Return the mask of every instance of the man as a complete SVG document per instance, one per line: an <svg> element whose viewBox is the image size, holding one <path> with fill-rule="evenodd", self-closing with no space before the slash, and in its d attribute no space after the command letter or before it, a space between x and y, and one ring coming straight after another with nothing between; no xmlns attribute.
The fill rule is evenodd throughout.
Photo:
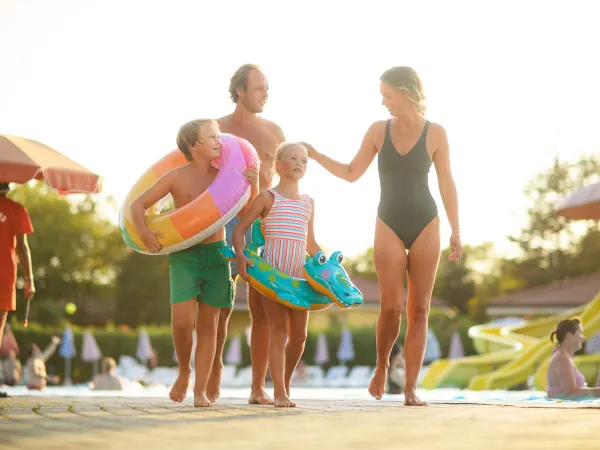
<svg viewBox="0 0 600 450"><path fill-rule="evenodd" d="M259 178L259 191L267 189L271 186L273 164L277 147L285 138L280 126L256 115L262 112L268 97L268 85L266 77L258 66L246 63L237 69L230 81L229 93L236 106L231 114L217 120L221 132L233 134L248 140L256 149L260 159ZM252 383L249 404L272 404L273 400L265 392L265 379L267 371L270 334L268 320L262 302L261 293L248 286L248 300L251 322L250 350L252 365ZM222 356L228 321L232 310L222 310L220 314L216 357L209 382L208 393L215 398L219 395L220 374L222 369ZM226 225L227 241L231 244L232 231L239 221L235 218ZM236 280L238 274L236 262L231 262L232 277ZM250 231L246 236L246 242L250 241Z"/></svg>
<svg viewBox="0 0 600 450"><path fill-rule="evenodd" d="M0 183L0 265L1 269L0 274L0 342L2 342L3 335L8 313L16 309L16 293L15 286L17 271L17 254L25 279L25 298L30 299L35 294L35 287L32 272L31 257L26 235L34 231L27 210L21 205L7 198L7 194L10 188L8 183ZM5 393L0 393L0 397L7 397Z"/></svg>

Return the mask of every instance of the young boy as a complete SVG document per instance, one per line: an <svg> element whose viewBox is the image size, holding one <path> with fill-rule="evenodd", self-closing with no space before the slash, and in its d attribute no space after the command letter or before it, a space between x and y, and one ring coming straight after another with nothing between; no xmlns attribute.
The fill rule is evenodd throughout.
<svg viewBox="0 0 600 450"><path fill-rule="evenodd" d="M217 327L220 308L232 308L234 292L229 263L221 256L220 250L225 244L225 230L222 226L216 233L199 244L192 247L169 255L170 279L171 327L176 354L179 362L179 374L170 392L170 398L177 403L185 399L191 372L192 335L195 323L197 338L195 366L194 405L198 407L208 407L213 405L207 394L207 384L214 358L216 350ZM190 163L166 173L132 203L131 210L133 224L137 229L144 245L153 253L161 249L160 232L148 228L145 219L145 211L168 194L172 195L176 208L181 208L205 192L216 177L219 170L211 166L211 162L219 156L221 151L220 132L216 121L208 119L190 121L181 127L177 136L177 145ZM257 183L258 174L256 170L249 169L244 174L250 183Z"/></svg>

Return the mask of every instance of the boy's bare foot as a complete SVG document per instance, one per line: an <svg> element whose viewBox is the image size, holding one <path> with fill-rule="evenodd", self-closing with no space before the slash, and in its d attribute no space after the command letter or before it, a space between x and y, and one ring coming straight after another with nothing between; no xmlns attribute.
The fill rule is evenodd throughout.
<svg viewBox="0 0 600 450"><path fill-rule="evenodd" d="M420 400L416 394L416 389L405 389L404 391L405 395L405 399L404 404L407 406L427 406L427 402Z"/></svg>
<svg viewBox="0 0 600 450"><path fill-rule="evenodd" d="M169 396L172 401L177 402L181 402L185 399L187 392L191 371L186 372L180 372L170 391Z"/></svg>
<svg viewBox="0 0 600 450"><path fill-rule="evenodd" d="M257 390L253 390L248 400L249 404L257 405L273 405L274 401L268 396L265 390L261 386L261 388Z"/></svg>
<svg viewBox="0 0 600 450"><path fill-rule="evenodd" d="M205 392L202 392L198 393L194 393L194 406L197 407L213 407L212 403L207 396Z"/></svg>
<svg viewBox="0 0 600 450"><path fill-rule="evenodd" d="M385 391L385 386L387 375L387 370L383 368L376 368L374 375L369 385L368 390L371 396L378 400L382 398Z"/></svg>
<svg viewBox="0 0 600 450"><path fill-rule="evenodd" d="M296 404L290 400L290 398L285 394L281 395L275 395L274 404L275 407L296 407Z"/></svg>
<svg viewBox="0 0 600 450"><path fill-rule="evenodd" d="M219 398L220 394L220 386L223 366L219 365L218 367L214 367L211 371L207 385L207 397L211 402L215 402Z"/></svg>

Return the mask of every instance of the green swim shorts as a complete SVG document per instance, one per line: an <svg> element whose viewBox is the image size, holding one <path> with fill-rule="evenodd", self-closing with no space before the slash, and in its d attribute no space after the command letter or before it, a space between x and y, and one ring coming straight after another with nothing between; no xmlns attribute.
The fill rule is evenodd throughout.
<svg viewBox="0 0 600 450"><path fill-rule="evenodd" d="M227 244L223 241L213 243L199 244L178 252L172 253L168 255L170 279L170 303L174 304L196 298L204 303L217 308L232 308L234 298L234 287L229 264L221 255L220 250Z"/></svg>

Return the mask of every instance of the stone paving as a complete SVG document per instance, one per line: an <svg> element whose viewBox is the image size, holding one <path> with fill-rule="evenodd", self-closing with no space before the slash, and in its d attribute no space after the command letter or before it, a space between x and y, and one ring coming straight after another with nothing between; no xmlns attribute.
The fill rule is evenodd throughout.
<svg viewBox="0 0 600 450"><path fill-rule="evenodd" d="M266 406L251 406L238 399L220 399L214 407L203 409L193 407L191 397L181 405L159 398L103 397L38 397L22 396L0 400L0 449L86 449L210 449L306 449L324 446L328 449L486 449L599 449L600 443L596 428L600 422L600 412L597 407L572 404L497 404L435 403L426 408L409 408L396 401L340 400L300 400L297 408L282 409Z"/></svg>

